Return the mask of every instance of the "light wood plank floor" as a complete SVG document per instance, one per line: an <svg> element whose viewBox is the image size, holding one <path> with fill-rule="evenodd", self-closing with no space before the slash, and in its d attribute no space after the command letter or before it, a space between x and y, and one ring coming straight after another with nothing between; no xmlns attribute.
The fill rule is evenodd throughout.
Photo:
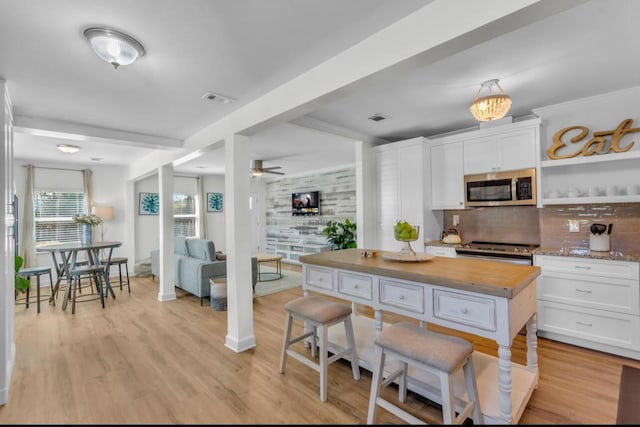
<svg viewBox="0 0 640 427"><path fill-rule="evenodd" d="M282 307L287 301L303 295L301 287L254 299L256 349L237 354L224 346L226 331L226 312L214 311L207 305L201 307L198 298L179 292L177 301L157 302L158 285L149 278L132 278L131 294L116 289L116 300L109 299L103 311L98 300L79 304L75 315L44 303L39 316L34 305L27 309L16 306L16 362L12 377L8 403L0 408L0 424L347 424L365 424L371 377L365 370L359 382L352 379L350 365L340 362L329 366L328 402L319 402L319 374L290 357L285 376L278 373L285 313ZM623 363L640 368L640 362L539 338L540 383L521 419L522 424L615 424L621 368ZM406 408L430 422L442 422L439 410L411 393ZM512 353L514 362L525 363L524 336L517 336ZM495 355L498 350L493 342L463 335L473 341L476 349ZM400 420L380 408L377 423L396 424ZM402 318L385 315L385 320L393 322Z"/></svg>

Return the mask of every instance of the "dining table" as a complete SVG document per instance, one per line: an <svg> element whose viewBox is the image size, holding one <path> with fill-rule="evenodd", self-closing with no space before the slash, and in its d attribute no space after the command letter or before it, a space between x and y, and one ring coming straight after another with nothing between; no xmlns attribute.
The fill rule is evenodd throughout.
<svg viewBox="0 0 640 427"><path fill-rule="evenodd" d="M101 290L106 289L109 294L115 299L115 294L110 284L109 274L111 258L114 248L121 246L123 242L115 241L100 241L88 243L77 242L57 243L41 245L36 248L36 252L47 252L51 253L57 276L53 291L48 302L55 304L55 298L58 292L62 280L66 279L68 284L65 288L65 293L62 305L62 310L66 310L71 288L71 271L74 271L77 261L78 254L85 251L87 255L87 262L91 265L104 265L106 273L106 278L104 286L99 276ZM60 258L58 262L58 254Z"/></svg>

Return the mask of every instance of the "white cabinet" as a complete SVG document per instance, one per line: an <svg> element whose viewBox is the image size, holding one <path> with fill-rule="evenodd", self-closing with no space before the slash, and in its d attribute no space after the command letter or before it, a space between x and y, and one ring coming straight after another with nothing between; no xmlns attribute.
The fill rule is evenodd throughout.
<svg viewBox="0 0 640 427"><path fill-rule="evenodd" d="M534 255L534 263L542 268L542 273L538 280L538 332L540 336L640 360L640 264L635 262L556 256L548 256Z"/></svg>
<svg viewBox="0 0 640 427"><path fill-rule="evenodd" d="M379 146L373 149L375 158L376 170L376 205L377 249L395 251L401 249L401 244L394 239L393 228L396 220L404 220L421 227L419 240L423 240L424 204L424 167L425 147L424 138L420 137L405 141ZM415 245L414 250L424 251L419 245Z"/></svg>
<svg viewBox="0 0 640 427"><path fill-rule="evenodd" d="M463 209L465 204L464 175L531 168L539 168L540 122L538 118L524 121L466 132L430 139L431 151L432 209ZM537 178L537 186L539 189L539 178ZM538 193L538 200L542 199Z"/></svg>
<svg viewBox="0 0 640 427"><path fill-rule="evenodd" d="M463 144L460 140L456 142L433 142L431 148L431 160L430 164L431 174L431 205L432 209L464 209L464 192L463 149Z"/></svg>
<svg viewBox="0 0 640 427"><path fill-rule="evenodd" d="M470 139L464 140L464 174L473 174L512 170L532 168L536 166L537 153L536 149L537 131L537 125L522 129L518 129Z"/></svg>

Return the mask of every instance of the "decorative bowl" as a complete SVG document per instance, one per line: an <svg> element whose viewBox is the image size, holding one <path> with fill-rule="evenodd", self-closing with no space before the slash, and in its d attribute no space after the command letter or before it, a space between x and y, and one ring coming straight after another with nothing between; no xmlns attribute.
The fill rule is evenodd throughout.
<svg viewBox="0 0 640 427"><path fill-rule="evenodd" d="M410 242L418 240L420 232L420 225L411 225L405 222L398 221L394 227L394 238L398 241L403 242L402 248L399 252L400 255L407 256L415 256L416 252L411 248ZM402 231L398 232L398 227L405 227Z"/></svg>

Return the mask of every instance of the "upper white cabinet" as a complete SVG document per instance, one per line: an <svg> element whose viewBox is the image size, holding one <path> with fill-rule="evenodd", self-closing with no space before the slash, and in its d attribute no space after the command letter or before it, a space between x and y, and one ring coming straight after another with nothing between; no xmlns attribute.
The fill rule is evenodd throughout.
<svg viewBox="0 0 640 427"><path fill-rule="evenodd" d="M540 120L536 118L509 124L499 125L437 138L430 139L431 153L432 209L464 209L464 174L487 173L519 169L537 168L539 164L538 154L539 150ZM537 187L539 187L539 177L537 177Z"/></svg>
<svg viewBox="0 0 640 427"><path fill-rule="evenodd" d="M464 142L464 174L474 174L532 168L537 166L537 148L539 121L535 119L534 123L527 121L524 129L520 123L479 130L485 135L474 137L468 135Z"/></svg>
<svg viewBox="0 0 640 427"><path fill-rule="evenodd" d="M431 160L430 164L431 180L431 209L464 209L464 184L463 180L464 176L463 165L463 145L462 141L454 141L452 142L433 142L431 146Z"/></svg>
<svg viewBox="0 0 640 427"><path fill-rule="evenodd" d="M376 210L377 248L381 250L400 250L402 245L394 239L393 228L396 220L404 220L421 227L419 239L423 241L424 189L424 169L425 147L424 138L420 137L408 140L379 146L373 148L376 167L376 193L377 203ZM415 244L414 250L424 251L421 244Z"/></svg>

